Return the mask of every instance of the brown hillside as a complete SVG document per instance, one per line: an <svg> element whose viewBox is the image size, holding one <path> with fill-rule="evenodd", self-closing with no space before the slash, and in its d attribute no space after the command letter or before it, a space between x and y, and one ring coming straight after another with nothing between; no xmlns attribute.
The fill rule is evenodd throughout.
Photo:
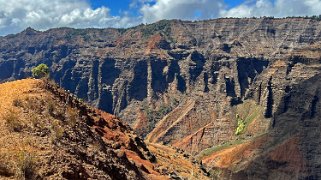
<svg viewBox="0 0 321 180"><path fill-rule="evenodd" d="M42 80L27 79L18 81L0 84L0 141L1 145L0 150L0 179L45 179L86 179L90 178L97 179L169 179L173 177L191 177L188 171L191 167L199 178L207 179L197 164L191 164L181 156L186 165L183 165L181 169L169 168L170 160L158 159L151 153L144 142L134 134L130 127L124 124L114 116L88 106L72 95L53 84ZM160 152L153 146L153 151L159 156L167 152ZM160 169L168 169L167 172Z"/></svg>

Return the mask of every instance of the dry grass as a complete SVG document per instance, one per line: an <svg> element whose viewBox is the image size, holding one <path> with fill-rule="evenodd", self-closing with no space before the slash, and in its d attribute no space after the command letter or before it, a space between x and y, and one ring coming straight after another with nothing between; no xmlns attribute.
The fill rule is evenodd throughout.
<svg viewBox="0 0 321 180"><path fill-rule="evenodd" d="M7 177L17 179L35 179L38 172L41 177L45 167L48 171L48 161L51 161L50 156L54 154L53 149L59 143L64 142L68 137L64 137L71 129L70 127L76 126L79 119L78 111L71 108L66 108L65 104L59 104L59 101L53 97L53 95L40 88L41 84L40 80L25 79L27 80L18 81L2 84L0 84L0 157L0 178ZM159 146L151 146L152 152L157 152L158 161L157 166L165 171L169 170L172 172L179 171L176 173L188 179L208 179L202 173L199 167L198 167L173 150L159 148ZM125 144L129 144L131 136L116 129L109 131L103 135L106 141L117 141ZM154 165L147 160L143 160L135 153L131 154L127 151L128 156L143 167L148 169L153 175L158 176L156 169L153 169ZM7 119L17 119L24 125L22 131L12 133L8 128L7 122L4 117L8 114L10 114ZM109 127L118 127L117 121L113 121L114 116L106 113L100 112L103 119L105 119ZM97 151L101 150L100 144L93 144L91 148Z"/></svg>
<svg viewBox="0 0 321 180"><path fill-rule="evenodd" d="M53 101L48 101L47 106L47 110L49 115L53 116L54 114L55 109L55 105Z"/></svg>
<svg viewBox="0 0 321 180"><path fill-rule="evenodd" d="M78 113L79 112L75 109L68 107L66 112L67 118L67 124L72 127L74 127L76 125L77 121L78 117L79 119Z"/></svg>
<svg viewBox="0 0 321 180"><path fill-rule="evenodd" d="M63 137L65 129L64 128L60 122L61 121L54 120L52 123L51 127L52 135L52 141L55 141Z"/></svg>
<svg viewBox="0 0 321 180"><path fill-rule="evenodd" d="M211 167L224 168L233 168L241 164L242 164L241 167L246 167L245 164L250 162L253 158L255 158L258 153L260 147L261 147L268 141L268 137L264 135L262 135L250 141L246 141L241 143L241 144L232 145L230 146L214 152L209 155L210 156L203 157L202 162L207 165Z"/></svg>
<svg viewBox="0 0 321 180"><path fill-rule="evenodd" d="M21 120L22 121L24 120L18 110L16 106L20 106L22 102L21 103L21 99L23 99L27 97L27 92L35 86L35 85L40 82L35 80L30 79L24 80L0 84L0 117L3 121L0 121L0 130L6 129L6 119L16 118ZM8 132L6 131L1 131L0 133L0 137L2 137Z"/></svg>
<svg viewBox="0 0 321 180"><path fill-rule="evenodd" d="M264 118L264 107L261 106L256 104L256 102L248 100L249 101L246 101L242 104L237 106L236 110L236 114L240 117L239 118L243 120L245 125L244 130L240 133L244 133L246 135L256 136L261 134L267 131L269 126L269 122L268 120Z"/></svg>
<svg viewBox="0 0 321 180"><path fill-rule="evenodd" d="M3 116L5 123L10 132L21 132L24 127L24 125L22 121L20 119L19 113L18 111L13 109L9 109Z"/></svg>
<svg viewBox="0 0 321 180"><path fill-rule="evenodd" d="M206 176L205 176L198 165L194 164L188 159L184 158L183 154L178 153L173 149L169 147L158 144L148 143L148 147L153 154L157 157L157 163L158 161L160 171L175 172L185 179L201 180L210 179Z"/></svg>
<svg viewBox="0 0 321 180"><path fill-rule="evenodd" d="M37 161L34 154L27 151L21 150L20 151L2 152L0 154L1 161L0 162L0 178L3 177L13 177L16 179L34 179L37 173L36 174L36 169Z"/></svg>
<svg viewBox="0 0 321 180"><path fill-rule="evenodd" d="M7 158L4 154L0 154L0 160L1 158L0 165L0 178L1 176L4 177L13 177L15 174L12 162L8 162Z"/></svg>
<svg viewBox="0 0 321 180"><path fill-rule="evenodd" d="M35 157L31 153L23 151L21 151L20 153L19 151L18 157L16 163L18 171L16 173L19 178L23 179L33 179L33 178L35 175L36 161Z"/></svg>
<svg viewBox="0 0 321 180"><path fill-rule="evenodd" d="M21 109L25 104L24 98L25 99L36 94L32 91L38 91L39 80L28 79L0 84L0 145L0 179L7 177L7 178L22 179L31 179L34 175L34 169L36 165L36 161L34 158L43 151L34 146L35 138L29 134L24 133L25 129L31 124L36 123L37 120L34 118L33 122L30 122L31 117L25 115ZM41 94L40 90L38 94Z"/></svg>
<svg viewBox="0 0 321 180"><path fill-rule="evenodd" d="M13 106L18 107L22 107L23 105L23 101L20 99L14 99L13 102Z"/></svg>

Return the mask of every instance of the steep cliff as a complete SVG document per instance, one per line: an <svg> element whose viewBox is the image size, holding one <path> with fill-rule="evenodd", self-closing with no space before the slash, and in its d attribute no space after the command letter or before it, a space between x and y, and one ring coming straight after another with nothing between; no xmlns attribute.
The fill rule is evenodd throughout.
<svg viewBox="0 0 321 180"><path fill-rule="evenodd" d="M122 179L151 179L192 178L199 177L207 180L206 173L202 171L199 164L184 157L182 153L168 147L166 152L157 151L153 144L146 145L128 126L114 116L91 107L78 99L73 95L60 88L53 83L45 81L30 79L23 80L0 84L0 156L0 179Z"/></svg>
<svg viewBox="0 0 321 180"><path fill-rule="evenodd" d="M321 109L319 101L320 97L320 73L298 84L292 86L291 91L287 91L283 98L282 103L278 106L276 111L273 115L273 119L269 131L261 135L225 145L215 149L209 149L202 152L200 158L214 177L222 179L315 179L320 179L321 175L320 170L320 160L319 156L320 152L320 133L319 129L320 125L320 115Z"/></svg>
<svg viewBox="0 0 321 180"><path fill-rule="evenodd" d="M221 19L193 22L175 20L163 21L148 25L143 25L128 29L89 29L81 30L62 28L39 32L29 28L18 34L0 38L0 80L18 79L29 75L31 67L41 63L47 63L51 68L51 78L63 87L74 93L79 97L108 112L115 114L128 122L135 131L151 142L168 144L205 157L220 148L260 137L265 133L270 133L277 125L277 112L287 112L291 107L291 94L294 87L306 81L320 73L321 22L313 19L299 18L291 18L279 19L265 18L251 19ZM293 102L293 106L302 106L299 102ZM314 100L314 110L318 104L318 100ZM316 116L317 109L310 113ZM299 112L294 116L301 116Z"/></svg>

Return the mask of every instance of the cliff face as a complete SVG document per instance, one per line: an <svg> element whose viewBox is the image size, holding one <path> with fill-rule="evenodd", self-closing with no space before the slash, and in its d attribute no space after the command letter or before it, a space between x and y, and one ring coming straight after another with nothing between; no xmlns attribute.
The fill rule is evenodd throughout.
<svg viewBox="0 0 321 180"><path fill-rule="evenodd" d="M21 78L30 75L30 68L40 63L47 63L51 68L51 77L63 87L74 93L79 97L108 112L118 115L128 122L137 132L151 142L160 142L178 147L196 154L207 148L239 140L245 140L269 131L276 124L275 113L287 111L290 107L290 97L293 87L320 73L321 21L299 18L277 19L261 18L263 19L221 19L197 22L171 21L163 21L153 24L124 30L110 29L94 29L78 30L64 28L38 32L29 28L19 34L0 38L0 80L4 80ZM300 106L299 101L295 106Z"/></svg>
<svg viewBox="0 0 321 180"><path fill-rule="evenodd" d="M203 151L199 157L216 178L225 179L316 179L320 179L321 175L320 170L320 159L318 155L320 150L320 134L319 130L320 124L320 115L321 109L319 101L320 99L320 73L298 84L292 86L291 91L288 89L282 99L282 101L273 115L273 119L269 131L258 136L252 137L228 144L215 149L208 149L208 152Z"/></svg>

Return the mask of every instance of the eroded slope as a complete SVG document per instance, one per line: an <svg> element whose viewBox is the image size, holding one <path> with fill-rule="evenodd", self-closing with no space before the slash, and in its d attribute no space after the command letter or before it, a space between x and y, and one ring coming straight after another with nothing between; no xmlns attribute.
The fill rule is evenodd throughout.
<svg viewBox="0 0 321 180"><path fill-rule="evenodd" d="M141 139L135 135L129 126L124 124L114 116L89 106L84 103L71 94L59 88L55 84L46 81L30 79L26 79L2 84L0 84L0 100L1 104L0 113L1 117L0 126L0 131L1 135L0 140L1 145L0 150L0 177L10 179L20 178L33 179L41 178L50 179L86 179L90 178L97 179L168 179L172 176L181 177L187 177L189 166L196 171L195 176L206 179L198 164L193 164L181 156L184 163L189 165L183 166L184 171L173 168L166 171L160 171L160 167L167 169L170 163L162 163L163 161L156 158ZM162 154L154 150L157 155ZM188 174L188 177L193 177L193 175Z"/></svg>

